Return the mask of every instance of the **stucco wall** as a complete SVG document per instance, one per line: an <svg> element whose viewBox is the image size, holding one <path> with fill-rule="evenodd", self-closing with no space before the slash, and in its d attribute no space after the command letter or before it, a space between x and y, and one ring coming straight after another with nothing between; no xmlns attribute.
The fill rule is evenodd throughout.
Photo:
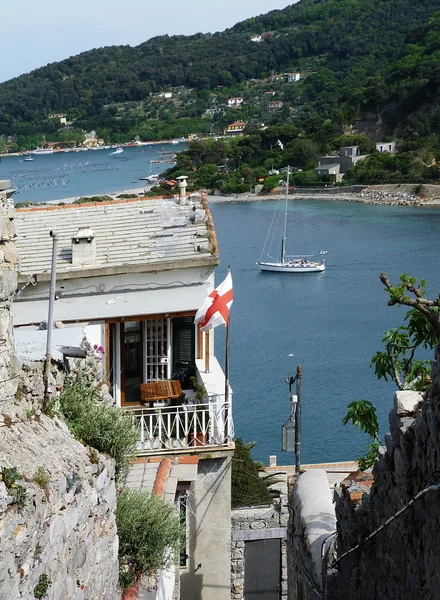
<svg viewBox="0 0 440 600"><path fill-rule="evenodd" d="M191 488L187 503L189 515L189 527L191 534L188 546L188 567L180 570L180 600L230 600L231 523L231 455L226 453L223 458L204 458L200 455L198 478Z"/></svg>
<svg viewBox="0 0 440 600"><path fill-rule="evenodd" d="M336 520L331 491L325 471L316 469L304 472L300 475L292 489L291 498L291 523L289 528L288 545L288 584L289 600L316 600L326 590L325 598L336 600L339 596L330 591L334 586L334 576L327 572L327 562L325 558L327 552L330 548L331 534L336 530Z"/></svg>

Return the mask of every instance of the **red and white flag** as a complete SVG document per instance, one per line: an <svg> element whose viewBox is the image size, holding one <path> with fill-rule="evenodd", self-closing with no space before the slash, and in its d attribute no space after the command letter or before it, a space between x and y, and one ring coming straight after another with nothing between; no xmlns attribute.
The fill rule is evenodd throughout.
<svg viewBox="0 0 440 600"><path fill-rule="evenodd" d="M201 331L207 331L221 325L228 325L230 309L233 302L233 290L231 273L229 272L225 279L206 299L195 315L195 324L201 324Z"/></svg>

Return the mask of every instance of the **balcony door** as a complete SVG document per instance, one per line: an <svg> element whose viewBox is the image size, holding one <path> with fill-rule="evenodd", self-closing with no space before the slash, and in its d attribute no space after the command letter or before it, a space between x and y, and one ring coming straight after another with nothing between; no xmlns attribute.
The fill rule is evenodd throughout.
<svg viewBox="0 0 440 600"><path fill-rule="evenodd" d="M121 405L140 404L140 385L143 381L144 350L143 338L144 340L143 321L128 321L120 324L121 352Z"/></svg>
<svg viewBox="0 0 440 600"><path fill-rule="evenodd" d="M180 379L182 387L189 388L189 378L195 374L195 336L194 317L163 318L124 322L111 326L110 332L111 354L111 370L110 381L115 393L119 386L121 406L140 405L140 384L145 382L172 379ZM113 373L120 375L118 387L118 375L113 378ZM119 347L121 352L113 351Z"/></svg>

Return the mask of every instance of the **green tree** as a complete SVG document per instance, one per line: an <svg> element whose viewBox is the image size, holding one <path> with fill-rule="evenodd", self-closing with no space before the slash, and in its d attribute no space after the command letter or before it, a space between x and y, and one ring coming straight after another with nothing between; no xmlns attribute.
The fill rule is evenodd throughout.
<svg viewBox="0 0 440 600"><path fill-rule="evenodd" d="M378 351L373 357L371 363L378 378L391 379L401 391L411 389L425 393L429 390L431 383L430 361L416 358L416 352L421 349L431 349L440 341L440 293L434 301L425 297L426 280L422 280L418 285L415 278L402 273L398 285L392 285L385 273L381 273L380 279L389 295L388 306L407 306L412 308L405 315L406 325L387 331L382 341L385 345L385 351ZM367 455L358 459L359 469L364 470L374 464L380 444L378 423L376 409L369 401L362 399L348 404L347 412L342 421L344 425L350 422L370 436Z"/></svg>
<svg viewBox="0 0 440 600"><path fill-rule="evenodd" d="M179 547L181 529L178 516L172 505L145 490L126 489L117 497L116 520L119 542L120 581L121 587L126 587L132 583L140 580L142 576L154 574L159 570L171 565Z"/></svg>

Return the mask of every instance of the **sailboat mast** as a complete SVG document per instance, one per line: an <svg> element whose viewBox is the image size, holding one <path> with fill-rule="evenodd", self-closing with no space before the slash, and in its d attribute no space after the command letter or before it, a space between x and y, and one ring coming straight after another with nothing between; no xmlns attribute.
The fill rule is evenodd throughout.
<svg viewBox="0 0 440 600"><path fill-rule="evenodd" d="M287 228L287 213L288 201L289 183L290 169L290 165L287 168L286 190L285 197L285 205L284 226L283 235L281 243L281 263L285 262L284 257L285 259L285 244Z"/></svg>

